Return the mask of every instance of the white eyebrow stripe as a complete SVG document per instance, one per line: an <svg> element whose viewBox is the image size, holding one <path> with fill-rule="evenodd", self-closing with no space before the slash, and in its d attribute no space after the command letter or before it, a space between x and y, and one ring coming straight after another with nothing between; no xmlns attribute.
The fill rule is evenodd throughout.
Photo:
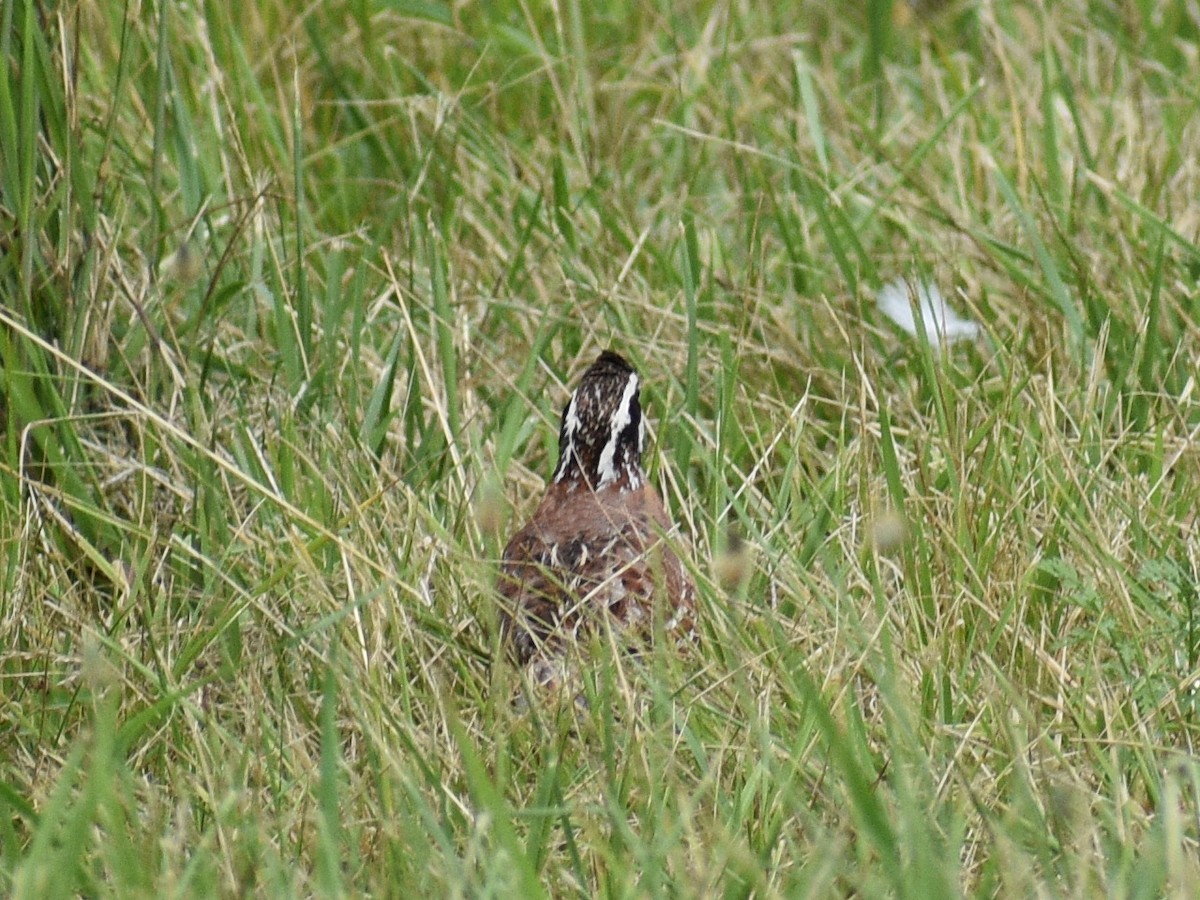
<svg viewBox="0 0 1200 900"><path fill-rule="evenodd" d="M567 436L573 438L582 425L578 417L577 404L578 391L572 394L564 419Z"/></svg>
<svg viewBox="0 0 1200 900"><path fill-rule="evenodd" d="M582 427L582 423L579 418L577 406L578 390L572 394L563 418L563 440L560 449L560 459L553 479L554 483L559 483L565 478L569 462L575 454L575 437Z"/></svg>
<svg viewBox="0 0 1200 900"><path fill-rule="evenodd" d="M637 374L633 371L627 381L619 403L611 418L609 438L600 455L598 470L600 477L598 487L602 487L615 480L617 476L614 464L618 438L625 427L632 423L631 405L632 400L638 389L639 381Z"/></svg>

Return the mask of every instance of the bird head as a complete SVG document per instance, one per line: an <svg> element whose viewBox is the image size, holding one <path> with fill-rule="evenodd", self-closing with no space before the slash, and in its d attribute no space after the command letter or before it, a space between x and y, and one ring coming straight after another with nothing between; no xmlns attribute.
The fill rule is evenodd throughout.
<svg viewBox="0 0 1200 900"><path fill-rule="evenodd" d="M618 354L605 350L586 370L562 414L559 441L560 456L553 478L554 483L573 487L581 483L594 491L612 485L632 489L640 487L645 481L641 458L645 437L645 427L640 404L640 380L632 366Z"/></svg>

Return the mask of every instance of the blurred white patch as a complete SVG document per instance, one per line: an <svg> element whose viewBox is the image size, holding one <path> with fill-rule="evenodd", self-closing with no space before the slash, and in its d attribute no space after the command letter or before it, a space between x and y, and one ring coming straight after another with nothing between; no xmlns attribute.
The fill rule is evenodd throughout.
<svg viewBox="0 0 1200 900"><path fill-rule="evenodd" d="M926 336L936 350L944 343L948 344L961 339L972 339L978 336L981 329L979 324L971 320L960 318L954 310L948 307L936 284L921 282L913 285L901 278L893 281L881 288L876 296L880 311L911 335L919 336L920 332L914 314L914 305L920 312Z"/></svg>

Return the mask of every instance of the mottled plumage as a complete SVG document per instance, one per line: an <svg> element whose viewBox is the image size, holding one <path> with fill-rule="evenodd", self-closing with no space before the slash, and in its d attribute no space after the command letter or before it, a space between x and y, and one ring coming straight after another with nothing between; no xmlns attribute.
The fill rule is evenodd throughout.
<svg viewBox="0 0 1200 900"><path fill-rule="evenodd" d="M677 642L694 640L694 588L678 557L664 539L672 527L657 491L649 484L641 464L645 427L640 408L639 379L633 368L620 356L607 350L588 368L562 414L559 441L559 461L545 495L528 524L512 537L504 552L500 584L502 625L513 655L520 664L529 666L537 683L558 681L565 653L582 636L606 621L635 647L660 629Z"/></svg>

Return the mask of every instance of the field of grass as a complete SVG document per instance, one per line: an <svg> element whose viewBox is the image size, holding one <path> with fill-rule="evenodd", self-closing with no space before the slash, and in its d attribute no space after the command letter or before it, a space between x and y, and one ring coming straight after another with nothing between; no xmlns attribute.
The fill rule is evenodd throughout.
<svg viewBox="0 0 1200 900"><path fill-rule="evenodd" d="M0 876L0 895L19 897L382 896L409 897L1200 896L1200 486L1200 13L1190 0L801 3L373 0L119 3L0 1ZM498 642L494 584L503 540L531 511L555 462L557 416L582 368L609 346L640 368L651 427L649 461L698 584L702 644L688 657L661 647L640 659L597 645L582 705L513 705L521 683ZM936 285L981 336L938 349L881 316L875 292L898 277Z"/></svg>

